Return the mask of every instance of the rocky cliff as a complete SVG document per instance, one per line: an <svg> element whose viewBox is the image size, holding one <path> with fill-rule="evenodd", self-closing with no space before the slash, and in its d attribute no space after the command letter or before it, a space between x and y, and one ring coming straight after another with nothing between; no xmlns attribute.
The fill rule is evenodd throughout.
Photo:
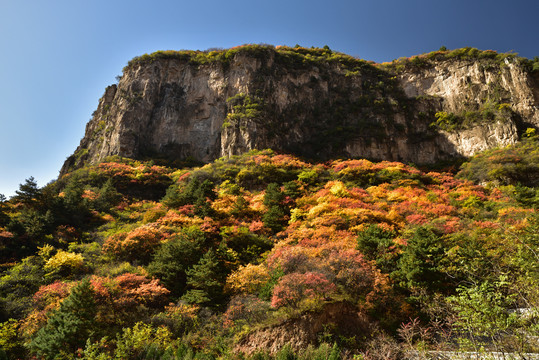
<svg viewBox="0 0 539 360"><path fill-rule="evenodd" d="M192 159L204 162L254 149L268 148L320 160L338 157L359 157L377 160L393 160L423 164L463 157L484 149L515 143L522 128L539 125L539 80L526 61L511 55L465 49L433 53L387 64L375 64L326 49L314 49L262 46L255 45L226 50L200 52L196 51L160 52L135 58L125 68L119 83L108 87L87 127L78 149L65 162L61 174L88 163L97 163L112 155L135 158Z"/></svg>

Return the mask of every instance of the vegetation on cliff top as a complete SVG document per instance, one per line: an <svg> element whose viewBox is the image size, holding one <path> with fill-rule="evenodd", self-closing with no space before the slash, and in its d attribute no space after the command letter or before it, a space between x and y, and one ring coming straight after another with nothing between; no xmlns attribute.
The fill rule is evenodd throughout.
<svg viewBox="0 0 539 360"><path fill-rule="evenodd" d="M313 47L308 48L297 45L293 47L285 46L276 46L264 44L247 44L227 49L210 49L205 51L195 50L166 50L138 56L129 61L124 71L134 65L152 62L161 59L176 59L198 65L213 63L221 63L227 65L238 54L243 54L264 59L274 54L278 59L294 64L306 65L329 64L338 64L349 70L353 69L357 70L369 66L375 66L382 70L393 72L400 72L407 68L432 66L436 62L448 60L465 60L482 61L487 64L496 65L504 64L504 60L519 60L527 71L539 72L539 56L532 60L520 57L515 52L501 53L491 50L481 50L471 47L449 50L444 47L437 51L405 58L396 59L391 62L376 64L372 61L367 61L333 50L326 46L322 48Z"/></svg>
<svg viewBox="0 0 539 360"><path fill-rule="evenodd" d="M149 54L138 56L129 61L126 69L135 65L150 62L161 59L176 59L198 65L213 63L218 63L227 64L238 54L243 54L264 59L272 55L278 56L280 60L294 64L313 65L319 63L338 63L350 68L367 65L369 62L339 52L333 51L328 47L320 48L306 48L298 46L294 47L265 45L249 44L226 49L219 49L202 51L198 50L183 50L177 51L171 50L163 51L159 51Z"/></svg>
<svg viewBox="0 0 539 360"><path fill-rule="evenodd" d="M292 344L274 355L274 359L353 357L374 360L382 347L398 358L406 350L423 351L446 349L517 352L538 351L529 337L538 335L539 263L537 256L539 221L535 213L537 205L537 139L531 131L527 140L519 145L480 154L463 166L458 178L448 173L422 171L402 163L341 160L318 164L266 150L220 159L201 167L176 169L117 157L104 163L80 169L41 189L29 178L11 200L0 198L0 237L2 272L0 279L0 358L91 359L241 359L234 349L241 337L286 321L291 324L303 314L323 312L327 304L344 304L362 315L369 325L352 336L330 322L315 336L319 347L298 349ZM263 352L242 358L269 359ZM486 188L464 178L482 182L494 181ZM514 309L526 308L525 316Z"/></svg>

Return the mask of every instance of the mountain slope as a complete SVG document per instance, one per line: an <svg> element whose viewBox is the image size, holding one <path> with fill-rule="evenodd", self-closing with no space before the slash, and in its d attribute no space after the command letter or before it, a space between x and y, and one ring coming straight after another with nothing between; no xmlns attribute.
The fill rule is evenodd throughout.
<svg viewBox="0 0 539 360"><path fill-rule="evenodd" d="M76 153L67 160L59 179L40 189L30 177L10 200L0 197L0 359L297 359L396 359L440 356L435 351L518 354L539 353L539 219L536 212L539 201L539 139L536 134L537 62L470 48L437 52L375 65L324 49L249 46L214 52L158 52L131 60L119 84L108 88ZM383 159L401 158L427 163L469 155L483 149L449 172L432 171L434 166L417 166L396 161L372 161L361 156ZM248 150L265 145L282 150Z"/></svg>
<svg viewBox="0 0 539 360"><path fill-rule="evenodd" d="M257 360L256 350L275 354L275 358L294 358L293 351L308 359L333 349L345 358L355 354L370 358L383 352L402 359L405 351L429 349L538 351L532 339L537 333L537 263L537 189L511 185L486 188L447 173L427 172L402 163L347 159L315 164L268 150L221 158L199 168L174 169L128 159L110 158L105 163L79 168L41 190L27 183L18 197L2 204L0 235L5 270L0 280L0 299L3 321L0 328L12 355L45 357L82 358L181 358L191 351L210 359L232 357L240 351ZM489 173L490 165L521 149L509 148L471 163L477 173ZM79 315L69 303L86 303L93 317ZM69 328L69 345L56 341L59 330ZM536 152L524 151L525 164L538 164ZM517 316L517 308L530 308L530 316ZM531 136L525 145L536 148L537 139Z"/></svg>

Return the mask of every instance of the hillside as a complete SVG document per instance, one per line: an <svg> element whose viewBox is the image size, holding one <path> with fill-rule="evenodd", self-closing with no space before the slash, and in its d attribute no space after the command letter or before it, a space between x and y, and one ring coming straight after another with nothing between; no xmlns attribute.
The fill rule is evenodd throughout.
<svg viewBox="0 0 539 360"><path fill-rule="evenodd" d="M433 350L537 352L539 283L537 195L537 140L532 129L520 144L480 154L464 164L460 174L427 171L397 162L372 162L365 159L306 162L296 157L267 150L220 158L198 168L175 168L119 157L106 158L102 163L80 167L41 189L29 178L13 199L0 201L0 238L3 273L0 282L0 358L90 359L390 359L422 356ZM520 163L529 175L529 183L511 176Z"/></svg>
<svg viewBox="0 0 539 360"><path fill-rule="evenodd" d="M376 64L325 48L279 47L260 45L246 45L232 49L209 51L163 51L134 58L126 66L117 84L108 87L87 127L80 145L64 164L61 175L87 164L96 164L113 155L143 160L156 159L181 162L210 162L223 156L238 155L250 150L267 148L317 161L339 158L357 158L430 164L464 158L486 149L514 144L526 128L539 126L539 64L517 56L469 48L439 51L385 64Z"/></svg>
<svg viewBox="0 0 539 360"><path fill-rule="evenodd" d="M29 177L10 200L0 195L0 359L278 359L413 359L469 353L482 357L498 353L524 358L539 357L539 219L536 213L539 202L539 61L470 48L438 51L379 65L326 49L248 45L226 50L203 51L163 51L134 58L126 66L118 83L107 88L75 153L67 159L57 180L41 188Z"/></svg>

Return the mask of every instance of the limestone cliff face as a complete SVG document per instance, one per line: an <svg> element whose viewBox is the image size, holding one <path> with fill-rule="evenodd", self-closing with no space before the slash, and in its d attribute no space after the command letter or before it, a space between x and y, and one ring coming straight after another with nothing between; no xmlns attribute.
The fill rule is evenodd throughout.
<svg viewBox="0 0 539 360"><path fill-rule="evenodd" d="M258 46L255 51L248 48L226 53L227 58L211 59L210 54L190 53L174 56L147 56L134 60L126 67L119 83L108 87L86 129L86 133L75 153L66 160L61 174L88 163L97 163L112 155L136 158L194 159L205 162L254 149L269 148L315 159L327 159L337 157L360 157L378 160L393 160L423 164L465 156L491 147L511 144L517 141L520 128L539 125L539 82L526 71L517 59L507 59L505 63L485 66L481 61L461 60L434 61L424 68L408 67L399 73L346 57L329 57L325 60L314 59L308 55ZM431 126L439 111L469 116L490 110L489 121L476 121L459 128L450 130Z"/></svg>
<svg viewBox="0 0 539 360"><path fill-rule="evenodd" d="M478 110L484 108L486 104L509 104L512 110L504 114L494 122L483 122L470 129L442 133L457 154L470 156L477 152L497 146L514 143L517 139L517 127L524 127L528 126L537 127L539 123L539 82L524 69L519 62L506 59L499 67L477 61L443 61L435 63L433 67L419 71L412 71L406 72L399 76L400 83L407 97L428 96L442 99L443 109L455 113Z"/></svg>

